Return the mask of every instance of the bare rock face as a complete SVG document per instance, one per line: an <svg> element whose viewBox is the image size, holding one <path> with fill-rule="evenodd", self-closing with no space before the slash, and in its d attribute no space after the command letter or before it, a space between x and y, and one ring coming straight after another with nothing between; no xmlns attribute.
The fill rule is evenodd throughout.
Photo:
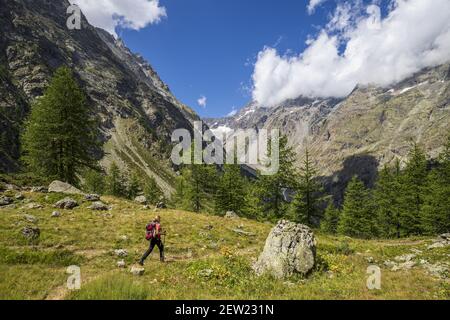
<svg viewBox="0 0 450 320"><path fill-rule="evenodd" d="M72 195L74 194L83 195L84 193L80 190L67 183L66 183L59 181L54 181L49 185L48 190L48 192L52 193L60 193Z"/></svg>
<svg viewBox="0 0 450 320"><path fill-rule="evenodd" d="M316 250L316 242L315 237L312 231L309 227L284 220L281 220L272 230L267 239L265 247L257 262L253 267L256 273L260 275L267 273L271 274L277 278L284 278L292 275L296 273L307 274L312 270L315 264Z"/></svg>

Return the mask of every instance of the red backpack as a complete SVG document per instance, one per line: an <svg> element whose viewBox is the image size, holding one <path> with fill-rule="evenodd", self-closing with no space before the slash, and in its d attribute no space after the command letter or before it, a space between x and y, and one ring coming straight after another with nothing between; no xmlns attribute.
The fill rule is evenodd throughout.
<svg viewBox="0 0 450 320"><path fill-rule="evenodd" d="M149 240L155 239L160 237L161 224L153 222L146 226L146 240L151 241Z"/></svg>

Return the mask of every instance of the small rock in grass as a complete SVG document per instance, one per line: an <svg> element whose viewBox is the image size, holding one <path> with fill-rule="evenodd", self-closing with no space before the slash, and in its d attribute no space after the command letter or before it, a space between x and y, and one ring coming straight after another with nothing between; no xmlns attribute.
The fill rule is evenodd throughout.
<svg viewBox="0 0 450 320"><path fill-rule="evenodd" d="M147 202L147 198L144 196L139 196L135 198L135 202L139 203L140 204L146 204Z"/></svg>
<svg viewBox="0 0 450 320"><path fill-rule="evenodd" d="M135 276L141 276L145 273L145 269L143 267L139 266L133 266L130 271L130 273L134 275Z"/></svg>
<svg viewBox="0 0 450 320"><path fill-rule="evenodd" d="M87 208L89 209L97 211L107 211L111 208L102 202L100 201L96 201L98 202L94 202L90 207Z"/></svg>
<svg viewBox="0 0 450 320"><path fill-rule="evenodd" d="M237 219L240 217L233 211L229 211L225 214L224 218L229 219Z"/></svg>
<svg viewBox="0 0 450 320"><path fill-rule="evenodd" d="M15 199L20 201L21 200L25 199L24 195L20 193L19 193L15 195Z"/></svg>
<svg viewBox="0 0 450 320"><path fill-rule="evenodd" d="M124 260L121 260L117 262L117 267L121 268L125 268L126 266L126 264Z"/></svg>
<svg viewBox="0 0 450 320"><path fill-rule="evenodd" d="M13 203L13 199L9 197L5 196L1 196L0 199L0 206L4 206L9 205Z"/></svg>
<svg viewBox="0 0 450 320"><path fill-rule="evenodd" d="M128 254L127 250L123 249L117 249L119 250L115 250L114 252L116 256L123 258L128 256Z"/></svg>
<svg viewBox="0 0 450 320"><path fill-rule="evenodd" d="M36 223L38 220L35 216L27 214L24 215L25 220L26 220L31 223Z"/></svg>
<svg viewBox="0 0 450 320"><path fill-rule="evenodd" d="M57 218L61 216L61 213L59 211L56 211L52 212L51 218L52 217L53 218Z"/></svg>
<svg viewBox="0 0 450 320"><path fill-rule="evenodd" d="M100 196L96 194L88 194L86 195L85 196L85 200L88 201L92 202L99 201L100 201Z"/></svg>
<svg viewBox="0 0 450 320"><path fill-rule="evenodd" d="M211 277L213 275L214 271L211 269L203 269L205 270L200 270L197 275L200 277L207 278Z"/></svg>
<svg viewBox="0 0 450 320"><path fill-rule="evenodd" d="M37 227L26 227L22 229L22 232L23 236L29 240L35 240L39 238L40 236L40 229Z"/></svg>
<svg viewBox="0 0 450 320"><path fill-rule="evenodd" d="M75 200L71 198L64 198L56 203L54 206L56 208L69 210L74 208L78 206L78 202Z"/></svg>

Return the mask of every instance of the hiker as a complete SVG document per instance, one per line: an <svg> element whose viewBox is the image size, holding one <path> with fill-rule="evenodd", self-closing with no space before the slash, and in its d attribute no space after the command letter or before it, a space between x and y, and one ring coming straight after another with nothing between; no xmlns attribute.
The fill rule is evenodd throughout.
<svg viewBox="0 0 450 320"><path fill-rule="evenodd" d="M146 238L150 243L149 249L145 253L141 259L139 263L142 267L147 258L152 252L155 246L157 246L160 252L160 261L164 263L164 245L161 239L161 236L166 234L162 230L161 224L161 220L160 216L156 216L154 220L146 226Z"/></svg>

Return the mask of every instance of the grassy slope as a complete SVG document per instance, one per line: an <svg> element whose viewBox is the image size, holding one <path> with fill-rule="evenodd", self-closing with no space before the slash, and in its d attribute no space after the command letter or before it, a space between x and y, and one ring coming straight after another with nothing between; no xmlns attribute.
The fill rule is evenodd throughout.
<svg viewBox="0 0 450 320"><path fill-rule="evenodd" d="M237 299L450 299L450 287L448 282L431 277L418 267L408 271L393 272L383 268L382 291L369 291L366 287L367 257L373 257L379 264L400 254L409 253L413 248L424 249L431 239L411 239L399 241L364 241L318 234L318 248L319 262L316 272L306 279L295 277L283 281L264 277L258 278L252 275L250 267L262 249L271 225L248 220L226 220L219 217L169 210L159 212L168 231L166 242L168 263L162 265L157 260L157 254L153 254L147 263L145 275L138 278L128 274L129 266L135 262L146 249L147 243L143 238L143 227L155 215L153 211L143 211L140 206L133 203L106 197L103 200L114 206L111 212L93 212L87 209L88 203L72 211L62 211L63 215L59 218L51 218L52 204L64 196L55 194L47 196L42 194L26 194L27 198L46 205L42 210L21 210L22 203L17 203L17 209L0 209L0 299ZM31 246L22 239L20 231L23 226L31 224L24 219L24 212L37 216L42 235L39 243ZM66 277L65 270L71 264L81 265L82 279L82 291L69 293L65 288ZM127 269L117 269L113 249L128 249ZM431 251L425 251L428 261L448 260L449 249L438 249ZM231 230L239 226L254 233L255 237L238 236ZM212 268L213 272L209 277L201 276L198 271ZM208 231L207 225L213 226L213 230ZM124 234L129 240L120 240Z"/></svg>

